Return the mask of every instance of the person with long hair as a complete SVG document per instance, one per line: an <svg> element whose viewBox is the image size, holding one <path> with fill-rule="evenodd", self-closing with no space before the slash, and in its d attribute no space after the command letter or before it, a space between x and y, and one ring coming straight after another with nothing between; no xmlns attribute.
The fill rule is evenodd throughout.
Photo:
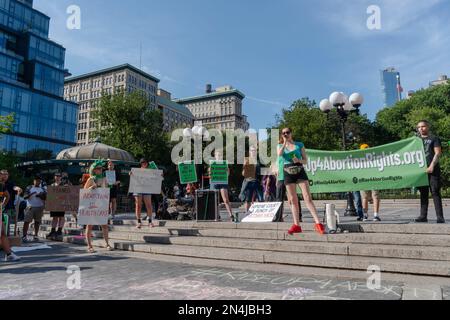
<svg viewBox="0 0 450 320"><path fill-rule="evenodd" d="M301 233L302 229L300 225L299 208L299 201L297 193L297 185L301 189L304 200L307 207L311 213L315 221L315 230L320 234L325 234L325 229L319 219L316 208L313 201L309 186L309 180L304 167L307 163L308 160L304 144L301 142L294 142L292 131L289 127L282 130L282 135L280 138L280 143L278 146L278 156L282 158L284 173L284 179L288 196L291 201L291 205L294 222L293 226L289 229L288 234Z"/></svg>
<svg viewBox="0 0 450 320"><path fill-rule="evenodd" d="M103 161L96 161L91 165L90 170L90 176L83 188L86 189L107 188L107 183L106 179L103 175L103 165L104 165ZM92 245L91 235L93 227L92 225L86 225L86 238L88 246L88 253L94 253L95 251ZM109 251L113 251L113 249L109 243L109 225L102 225L103 238L104 238L106 245L106 249Z"/></svg>

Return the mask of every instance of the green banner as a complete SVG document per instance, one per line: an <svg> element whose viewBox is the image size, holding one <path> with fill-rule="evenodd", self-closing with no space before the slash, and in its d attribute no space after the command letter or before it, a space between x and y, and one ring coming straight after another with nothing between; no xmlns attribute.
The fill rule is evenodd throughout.
<svg viewBox="0 0 450 320"><path fill-rule="evenodd" d="M229 176L228 167L228 162L226 161L211 161L210 166L210 172L211 178L210 182L213 184L228 184L228 174Z"/></svg>
<svg viewBox="0 0 450 320"><path fill-rule="evenodd" d="M336 152L308 150L308 163L305 168L308 174L312 193L324 193L358 191L399 189L424 186L428 186L427 164L423 144L420 138L416 137L390 144L364 150L341 152Z"/></svg>
<svg viewBox="0 0 450 320"><path fill-rule="evenodd" d="M182 163L179 163L178 166L180 181L182 185L185 185L191 183L195 183L198 181L196 169L195 164L192 162L186 162Z"/></svg>

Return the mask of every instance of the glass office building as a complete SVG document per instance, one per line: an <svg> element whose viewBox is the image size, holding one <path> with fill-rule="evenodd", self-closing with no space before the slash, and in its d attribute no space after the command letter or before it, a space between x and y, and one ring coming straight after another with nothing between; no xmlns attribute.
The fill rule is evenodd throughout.
<svg viewBox="0 0 450 320"><path fill-rule="evenodd" d="M10 114L15 114L15 122L12 133L4 135L0 140L0 150L17 152L22 154L32 150L50 150L55 154L64 149L75 145L78 106L74 103L63 100L64 82L65 75L69 72L64 68L65 54L65 48L49 39L49 26L50 18L33 8L33 0L0 0L0 114L4 116Z"/></svg>
<svg viewBox="0 0 450 320"><path fill-rule="evenodd" d="M400 83L400 73L393 68L389 68L381 71L381 81L383 96L384 107L389 107L393 106L402 99L402 95Z"/></svg>

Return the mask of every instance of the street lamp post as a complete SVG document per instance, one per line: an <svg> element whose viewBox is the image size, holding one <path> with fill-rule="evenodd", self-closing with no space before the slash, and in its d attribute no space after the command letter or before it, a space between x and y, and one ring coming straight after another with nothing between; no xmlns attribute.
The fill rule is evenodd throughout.
<svg viewBox="0 0 450 320"><path fill-rule="evenodd" d="M331 94L329 99L325 99L321 101L320 106L321 111L328 113L335 107L339 116L341 120L342 136L342 150L346 151L347 147L346 140L346 124L348 117L351 113L359 113L359 110L363 103L364 99L362 95L358 93L354 93L348 98L344 93L340 92L335 92ZM354 203L353 193L349 192L347 194L347 207L345 212L345 216L357 216L357 212Z"/></svg>

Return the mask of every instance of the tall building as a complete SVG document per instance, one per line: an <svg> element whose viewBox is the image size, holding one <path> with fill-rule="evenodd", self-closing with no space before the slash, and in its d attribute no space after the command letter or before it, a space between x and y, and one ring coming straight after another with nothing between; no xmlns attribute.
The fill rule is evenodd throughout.
<svg viewBox="0 0 450 320"><path fill-rule="evenodd" d="M162 89L158 89L158 98L157 96L158 107L163 114L164 123L163 127L165 131L169 132L175 129L184 128L192 128L194 124L195 119L193 114L189 110L189 109L182 105L177 103L172 100L171 93L166 91Z"/></svg>
<svg viewBox="0 0 450 320"><path fill-rule="evenodd" d="M77 116L77 104L63 100L64 77L69 72L64 68L65 58L65 48L49 39L49 28L50 18L42 13L34 9L32 0L0 0L0 115L15 114L15 122L12 133L4 135L0 140L0 150L11 151L21 153L39 149L50 150L55 154L61 150L75 145L75 140Z"/></svg>
<svg viewBox="0 0 450 320"><path fill-rule="evenodd" d="M66 78L64 89L64 99L78 103L79 107L76 141L77 139L77 145L86 145L95 141L97 138L94 134L96 124L91 112L99 103L102 94L115 94L124 91L131 92L137 90L141 90L147 93L149 100L149 106L155 110L157 107L157 94L158 84L160 80L128 64L125 64L114 67L105 69L74 77Z"/></svg>
<svg viewBox="0 0 450 320"><path fill-rule="evenodd" d="M447 75L441 75L438 79L430 82L430 87L432 87L449 83L449 80Z"/></svg>
<svg viewBox="0 0 450 320"><path fill-rule="evenodd" d="M145 92L149 100L149 107L153 109L159 109L163 112L164 120L164 128L168 131L179 125L180 127L185 123L189 125L193 120L193 116L184 106L178 105L170 100L170 93L161 90L158 96L158 85L160 80L137 68L129 64L124 64L110 68L105 69L74 77L66 78L65 82L64 95L65 99L79 104L79 110L77 132L77 145L85 145L94 142L97 138L95 134L96 123L92 116L91 112L99 103L102 94L115 94L121 92L131 92L139 90Z"/></svg>
<svg viewBox="0 0 450 320"><path fill-rule="evenodd" d="M381 77L381 82L384 100L384 107L390 107L396 104L397 102L402 100L402 94L403 90L401 86L401 82L400 73L394 68L387 68L387 69L380 71Z"/></svg>
<svg viewBox="0 0 450 320"><path fill-rule="evenodd" d="M213 91L211 85L207 85L205 94L195 97L179 99L174 101L187 107L195 117L196 122L201 124L207 128L215 128L220 130L231 129L242 129L246 132L249 128L249 124L247 120L247 116L243 114L242 107L242 102L246 95L230 86L220 87Z"/></svg>

